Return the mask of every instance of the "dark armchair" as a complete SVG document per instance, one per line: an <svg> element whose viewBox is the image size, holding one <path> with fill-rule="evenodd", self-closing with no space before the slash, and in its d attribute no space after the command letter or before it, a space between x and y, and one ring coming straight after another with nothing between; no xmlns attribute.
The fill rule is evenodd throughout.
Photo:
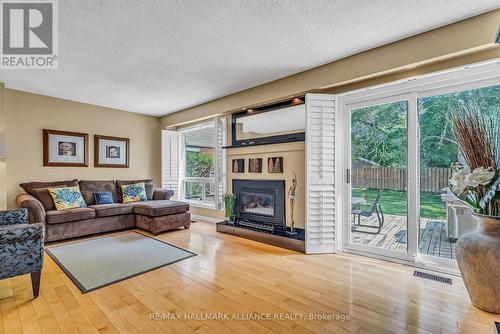
<svg viewBox="0 0 500 334"><path fill-rule="evenodd" d="M381 193L379 192L377 196L373 205L372 206L370 211L364 211L358 208L353 208L351 213L353 214L354 218L354 222L353 231L371 234L378 234L382 230L384 223L384 215L381 206ZM374 214L376 214L378 222L378 226L374 226L366 224L361 224L361 217L370 218ZM364 227L369 228L376 229L376 231L366 231L357 229L357 227ZM356 226L356 224L356 217L358 222Z"/></svg>
<svg viewBox="0 0 500 334"><path fill-rule="evenodd" d="M33 294L35 298L39 295L40 278L44 257L44 227L42 223L28 224L28 209L17 209L19 210L0 211L0 279L4 279L16 276L30 273L32 282Z"/></svg>

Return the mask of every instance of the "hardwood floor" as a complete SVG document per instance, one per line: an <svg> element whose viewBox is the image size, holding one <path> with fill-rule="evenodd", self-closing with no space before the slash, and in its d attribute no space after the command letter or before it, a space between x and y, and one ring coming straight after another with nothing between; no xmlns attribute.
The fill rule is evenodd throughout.
<svg viewBox="0 0 500 334"><path fill-rule="evenodd" d="M471 305L461 280L454 277L452 286L413 277L411 267L345 254L309 256L216 232L213 224L197 222L188 230L180 230L162 234L158 238L197 253L197 256L83 295L57 265L47 255L41 281L40 298L32 300L29 275L0 281L0 334L29 333L187 333L191 332L208 333L410 333L493 333L493 320L499 321L500 317L480 311ZM198 317L178 320L150 320L152 311L160 317L169 313ZM348 313L350 320L327 320L320 317L337 316ZM235 316L241 319L209 320L207 316ZM272 319L246 320L252 316ZM303 320L299 316L309 318L310 313L318 318Z"/></svg>

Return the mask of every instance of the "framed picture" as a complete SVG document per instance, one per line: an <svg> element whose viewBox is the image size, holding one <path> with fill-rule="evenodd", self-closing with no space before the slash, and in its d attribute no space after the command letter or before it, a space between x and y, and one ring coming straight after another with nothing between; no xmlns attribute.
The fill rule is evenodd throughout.
<svg viewBox="0 0 500 334"><path fill-rule="evenodd" d="M249 173L262 173L262 158L249 158Z"/></svg>
<svg viewBox="0 0 500 334"><path fill-rule="evenodd" d="M283 157L271 157L269 158L268 159L268 173L283 173Z"/></svg>
<svg viewBox="0 0 500 334"><path fill-rule="evenodd" d="M245 160L243 159L233 159L232 162L232 172L235 173L244 173L245 171Z"/></svg>
<svg viewBox="0 0 500 334"><path fill-rule="evenodd" d="M64 131L43 129L43 166L56 166L79 167L88 167L88 134Z"/></svg>
<svg viewBox="0 0 500 334"><path fill-rule="evenodd" d="M130 141L128 138L112 137L110 136L94 135L94 166L97 167L125 168L129 168L129 145Z"/></svg>

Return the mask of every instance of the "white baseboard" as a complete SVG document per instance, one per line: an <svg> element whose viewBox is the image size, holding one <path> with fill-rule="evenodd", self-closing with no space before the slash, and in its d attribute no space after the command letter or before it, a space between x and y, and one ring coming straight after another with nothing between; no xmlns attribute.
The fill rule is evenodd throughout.
<svg viewBox="0 0 500 334"><path fill-rule="evenodd" d="M198 220L211 223L218 223L224 220L221 219L215 218L203 216L201 215L191 214L191 219L194 220Z"/></svg>

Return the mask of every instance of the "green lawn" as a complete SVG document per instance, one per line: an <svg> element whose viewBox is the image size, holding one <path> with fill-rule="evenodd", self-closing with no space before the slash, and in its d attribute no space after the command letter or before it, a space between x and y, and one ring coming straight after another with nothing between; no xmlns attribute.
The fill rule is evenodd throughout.
<svg viewBox="0 0 500 334"><path fill-rule="evenodd" d="M403 191L381 190L381 203L382 209L385 214L398 215L406 216L407 212L407 194ZM427 192L422 192L420 199L420 216L423 218L445 219L445 211L439 193ZM376 189L358 188L352 190L352 196L366 199L367 204L360 207L363 210L369 211L376 198L378 190Z"/></svg>

